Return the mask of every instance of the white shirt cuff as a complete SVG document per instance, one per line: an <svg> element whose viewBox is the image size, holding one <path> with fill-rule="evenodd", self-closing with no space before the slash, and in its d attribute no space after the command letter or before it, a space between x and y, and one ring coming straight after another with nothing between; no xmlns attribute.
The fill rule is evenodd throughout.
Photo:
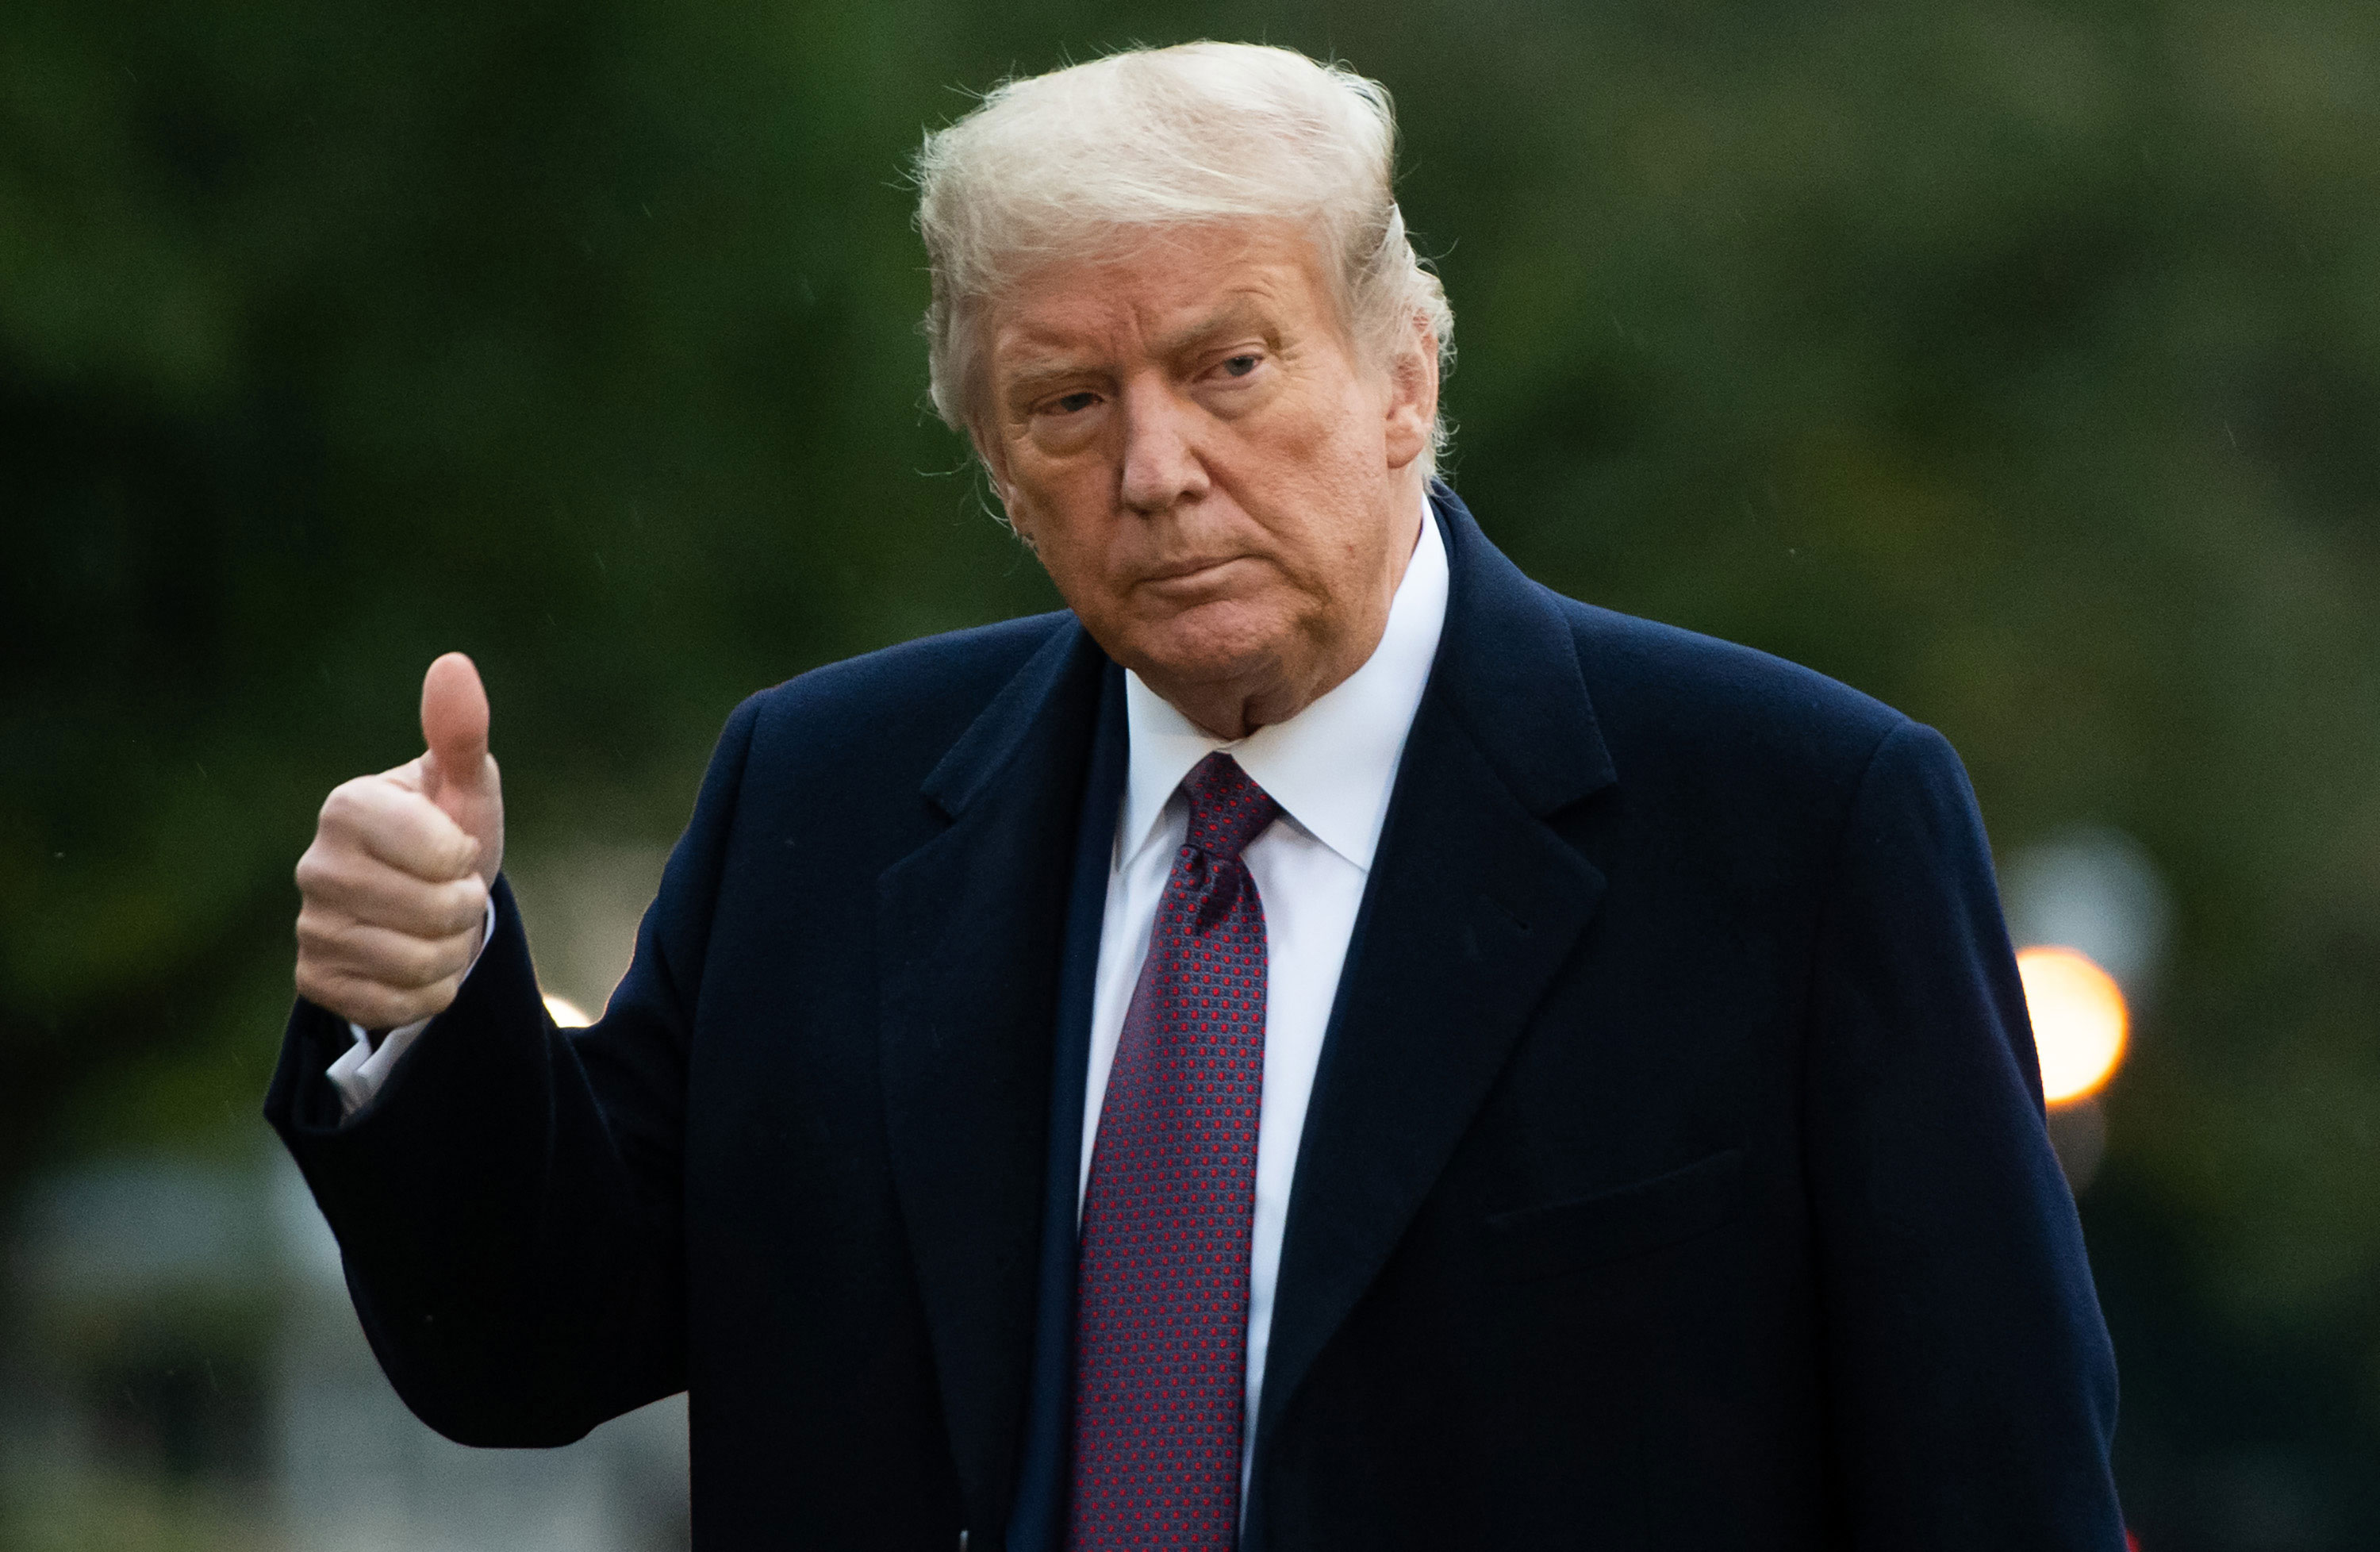
<svg viewBox="0 0 2380 1552"><path fill-rule="evenodd" d="M353 1116L375 1096L405 1050L431 1021L427 1018L387 1031L375 1049L368 1031L350 1020L349 1026L355 1043L329 1065L325 1074L341 1096L343 1119ZM493 936L494 912L492 895L486 908L481 941L463 976L466 980Z"/></svg>

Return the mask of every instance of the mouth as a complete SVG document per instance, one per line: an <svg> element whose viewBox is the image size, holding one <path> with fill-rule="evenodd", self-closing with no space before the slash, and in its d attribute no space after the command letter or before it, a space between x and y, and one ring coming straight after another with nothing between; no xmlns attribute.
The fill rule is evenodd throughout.
<svg viewBox="0 0 2380 1552"><path fill-rule="evenodd" d="M1244 558L1239 556L1226 556L1218 558L1199 558L1170 563L1155 567L1141 578L1143 585L1159 586L1195 584L1212 579L1215 575Z"/></svg>

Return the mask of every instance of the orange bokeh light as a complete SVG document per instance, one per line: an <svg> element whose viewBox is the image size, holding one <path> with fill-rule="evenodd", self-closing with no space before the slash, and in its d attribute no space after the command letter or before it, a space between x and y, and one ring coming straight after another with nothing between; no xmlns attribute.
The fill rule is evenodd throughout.
<svg viewBox="0 0 2380 1552"><path fill-rule="evenodd" d="M2120 1065L2128 1045L2129 1015L2124 997L2114 978L2086 955L2068 947L2038 946L2022 949L2017 957L2039 1059L2046 1097L2051 1105L2078 1101L2099 1091Z"/></svg>

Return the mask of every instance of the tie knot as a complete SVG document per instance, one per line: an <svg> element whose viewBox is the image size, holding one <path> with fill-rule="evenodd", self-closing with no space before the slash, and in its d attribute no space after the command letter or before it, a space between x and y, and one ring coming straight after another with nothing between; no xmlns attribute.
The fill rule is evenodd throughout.
<svg viewBox="0 0 2380 1552"><path fill-rule="evenodd" d="M1189 803L1187 843L1220 864L1237 861L1244 848L1264 831L1281 811L1280 806L1241 769L1231 756L1219 750L1205 757L1182 783Z"/></svg>

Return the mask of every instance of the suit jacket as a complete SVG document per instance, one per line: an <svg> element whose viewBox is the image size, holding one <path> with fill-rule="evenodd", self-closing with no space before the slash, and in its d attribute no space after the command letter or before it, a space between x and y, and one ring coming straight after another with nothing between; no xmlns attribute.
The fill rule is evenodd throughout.
<svg viewBox="0 0 2380 1552"><path fill-rule="evenodd" d="M1452 579L1442 644L1409 739L1332 1017L1296 1167L1243 1542L1251 1548L2082 1549L2123 1545L2108 1467L2115 1374L2071 1202L2046 1137L2035 1058L1973 794L1943 739L1870 698L1765 655L1567 600L1524 578L1438 489ZM1063 612L919 641L813 672L749 700L731 718L621 986L592 1029L559 1032L546 1020L508 889L481 964L361 1114L343 1122L322 1069L346 1040L337 1020L301 1002L266 1106L341 1240L356 1304L390 1379L425 1422L466 1444L552 1445L680 1387L690 1390L696 1546L727 1548L1062 1546L1075 1159L1100 897L1124 766L1120 672Z"/></svg>

